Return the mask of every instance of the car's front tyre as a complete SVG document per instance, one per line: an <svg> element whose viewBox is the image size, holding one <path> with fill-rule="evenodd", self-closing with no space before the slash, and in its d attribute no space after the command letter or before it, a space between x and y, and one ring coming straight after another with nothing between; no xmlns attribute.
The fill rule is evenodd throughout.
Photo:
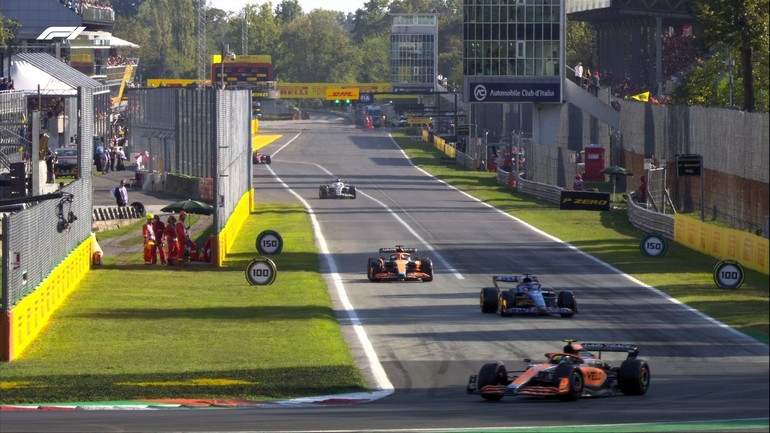
<svg viewBox="0 0 770 433"><path fill-rule="evenodd" d="M584 388L584 379L580 370L577 366L570 364L563 364L558 367L554 375L554 381L556 386L558 387L563 378L568 378L568 389L566 393L560 395L559 398L563 401L575 401L579 399L583 392Z"/></svg>
<svg viewBox="0 0 770 433"><path fill-rule="evenodd" d="M429 282L433 281L433 268L431 259L427 258L423 258L420 262L420 271L430 276L421 279L424 282Z"/></svg>
<svg viewBox="0 0 770 433"><path fill-rule="evenodd" d="M574 316L577 311L577 303L573 293L570 291L562 291L558 293L557 306L560 308L567 308L572 310L572 313L561 313L561 317L565 318L569 318Z"/></svg>
<svg viewBox="0 0 770 433"><path fill-rule="evenodd" d="M492 287L488 287L482 289L480 293L480 307L482 313L493 313L497 312L498 304L498 292L497 288Z"/></svg>
<svg viewBox="0 0 770 433"><path fill-rule="evenodd" d="M376 277L377 274L382 272L382 262L378 259L370 258L368 265L368 277L371 282L375 282L379 280Z"/></svg>
<svg viewBox="0 0 770 433"><path fill-rule="evenodd" d="M489 385L505 385L507 381L507 371L502 361L497 363L488 363L482 366L477 377L477 389L479 390L481 397L489 401L493 401L500 400L503 396L502 394L494 393L485 393L481 392L482 388Z"/></svg>
<svg viewBox="0 0 770 433"><path fill-rule="evenodd" d="M506 290L501 292L500 295L498 310L498 313L500 316L507 317L511 315L506 311L510 308L515 306L516 304L515 298L515 294L511 292Z"/></svg>

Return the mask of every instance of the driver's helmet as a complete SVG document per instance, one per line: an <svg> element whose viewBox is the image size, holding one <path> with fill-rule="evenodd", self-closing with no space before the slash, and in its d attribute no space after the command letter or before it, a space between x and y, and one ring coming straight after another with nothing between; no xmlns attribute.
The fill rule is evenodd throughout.
<svg viewBox="0 0 770 433"><path fill-rule="evenodd" d="M532 283L532 279L529 277L527 276L522 279L522 283Z"/></svg>
<svg viewBox="0 0 770 433"><path fill-rule="evenodd" d="M574 354L578 354L585 349L578 343L574 342L571 342L564 346L563 351L565 353Z"/></svg>
<svg viewBox="0 0 770 433"><path fill-rule="evenodd" d="M568 362L572 359L568 355L564 355L558 354L560 355L555 355L551 357L551 363L558 364L566 362Z"/></svg>

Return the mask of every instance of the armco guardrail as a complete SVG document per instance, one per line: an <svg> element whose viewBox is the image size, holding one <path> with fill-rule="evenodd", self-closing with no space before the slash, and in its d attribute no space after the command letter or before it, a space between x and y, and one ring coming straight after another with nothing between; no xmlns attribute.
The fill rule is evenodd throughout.
<svg viewBox="0 0 770 433"><path fill-rule="evenodd" d="M640 230L657 233L662 235L669 239L674 239L674 216L660 213L649 210L644 207L638 205L627 195L625 195L628 206L628 218L633 226Z"/></svg>
<svg viewBox="0 0 770 433"><path fill-rule="evenodd" d="M530 181L523 179L517 179L517 192L533 195L540 199L553 203L559 204L561 200L561 193L563 188L538 182Z"/></svg>
<svg viewBox="0 0 770 433"><path fill-rule="evenodd" d="M767 274L769 268L767 259L770 248L767 239L737 230L709 226L699 221L686 221L682 217L655 212L637 204L626 193L627 213L628 220L635 228L648 233L656 233L689 248L717 258L727 258L737 260L751 269ZM516 188L518 192L529 194L553 203L560 203L563 188L547 184L520 179L514 180L509 172L497 169L497 183Z"/></svg>

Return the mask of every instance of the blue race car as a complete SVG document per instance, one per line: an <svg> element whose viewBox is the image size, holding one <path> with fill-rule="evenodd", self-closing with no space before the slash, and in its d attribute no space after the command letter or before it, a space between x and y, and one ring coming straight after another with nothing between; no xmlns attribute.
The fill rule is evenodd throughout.
<svg viewBox="0 0 770 433"><path fill-rule="evenodd" d="M525 274L512 276L493 276L494 287L487 287L482 289L480 295L480 306L482 313L496 313L502 316L523 315L544 315L559 314L565 318L573 317L578 311L577 303L572 291L561 291L557 293L554 289L542 286L534 275Z"/></svg>

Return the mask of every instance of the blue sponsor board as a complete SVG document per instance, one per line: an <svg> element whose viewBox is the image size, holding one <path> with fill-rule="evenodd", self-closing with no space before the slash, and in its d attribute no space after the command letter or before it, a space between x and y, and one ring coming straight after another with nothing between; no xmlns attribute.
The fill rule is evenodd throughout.
<svg viewBox="0 0 770 433"><path fill-rule="evenodd" d="M499 83L489 82L485 83L475 82L470 82L470 87L469 102L524 102L547 103L561 103L561 89L559 83L537 83L533 82L515 83Z"/></svg>

